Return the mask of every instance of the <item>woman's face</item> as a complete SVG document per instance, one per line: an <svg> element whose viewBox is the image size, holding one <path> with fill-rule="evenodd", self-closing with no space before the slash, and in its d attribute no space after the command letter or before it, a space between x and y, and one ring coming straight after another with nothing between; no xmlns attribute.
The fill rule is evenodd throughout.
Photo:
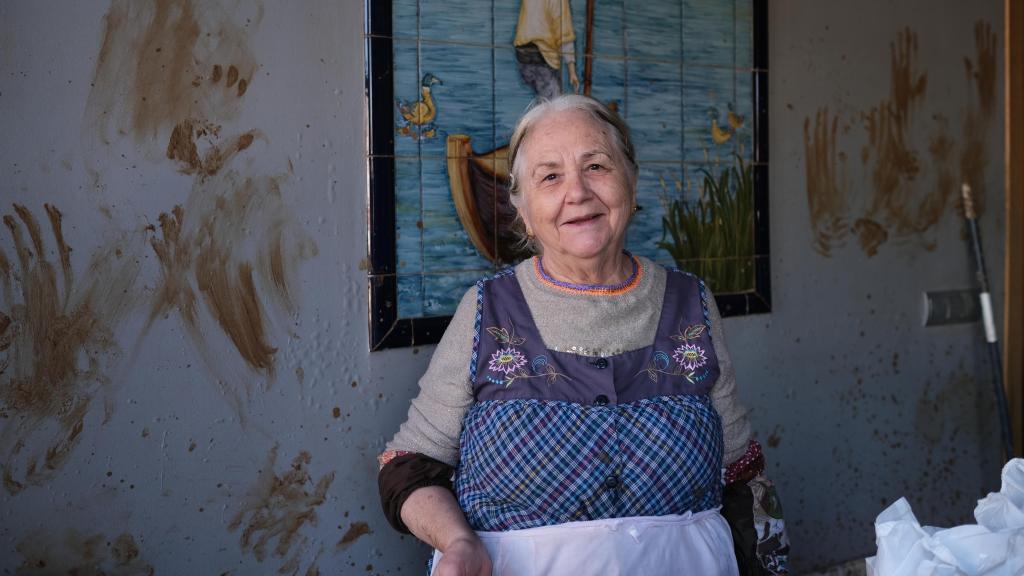
<svg viewBox="0 0 1024 576"><path fill-rule="evenodd" d="M576 110L552 111L540 118L523 145L523 166L521 174L523 199L519 208L528 232L534 235L545 255L565 260L591 261L596 258L617 257L624 245L626 228L632 211L633 195L629 188L627 175L604 127L586 113Z"/></svg>

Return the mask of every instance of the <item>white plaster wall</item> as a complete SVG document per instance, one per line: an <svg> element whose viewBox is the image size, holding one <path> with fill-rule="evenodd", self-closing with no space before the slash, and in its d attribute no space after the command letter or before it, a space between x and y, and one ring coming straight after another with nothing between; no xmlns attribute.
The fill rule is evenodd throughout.
<svg viewBox="0 0 1024 576"><path fill-rule="evenodd" d="M69 311L92 294L108 313L109 335L92 332L98 344L79 348L77 375L24 409L14 410L15 376L33 361L7 347L8 368L1 376L0 461L22 489L0 489L0 568L6 573L59 573L98 567L109 574L268 573L420 574L427 550L390 530L378 509L375 455L400 423L432 348L367 353L365 199L362 2L200 2L203 31L218 31L217 17L241 33L244 47L215 56L249 54L255 66L248 91L217 118L223 139L255 129L262 134L205 181L166 156L168 127L141 141L112 129L100 140L89 107L110 3L10 1L0 4L0 209L26 235L12 204L23 205L39 219L46 257L59 272L59 255L43 203L59 208L75 278ZM889 502L906 494L924 522L944 524L968 518L975 499L996 486L998 450L978 325L920 328L918 299L922 290L970 287L972 270L958 219L951 209L923 240L890 241L869 258L852 238L827 258L811 249L803 125L822 105L851 119L851 205L861 205L871 192L866 176L853 173L861 140L854 118L888 93L890 44L906 25L919 35L918 63L930 76L924 109L947 115L954 137L970 101L961 60L974 54L973 22L986 21L1001 35L1001 2L801 2L780 0L770 5L772 314L725 321L743 392L789 518L796 571L870 554L873 548L872 518ZM233 258L256 260L266 241L265 216L281 215L294 235L316 244L317 255L298 260L287 278L294 309L281 305L270 282L256 283L274 371L252 369L222 329L193 276L199 327L191 332L174 307L149 318L164 285L163 269L149 242L160 238L159 215L180 204L191 208L232 188L224 173L280 181L281 203L252 202L254 214L227 249ZM994 286L1002 286L1001 135L986 131L988 210L982 222ZM12 286L1 309L9 316L25 302L13 239L5 226L0 244L12 266ZM79 434L60 427L67 406L90 399ZM46 448L67 446L67 458L46 469ZM89 261L95 255L110 257L109 270L89 275ZM915 139L926 140L933 126L924 112ZM92 349L103 364L94 375L85 362ZM289 540L282 519L302 520ZM304 451L309 457L295 472L291 463ZM34 453L40 463L31 475L26 466ZM135 281L118 285L114 270ZM207 75L213 62L194 63ZM114 77L130 79L131 66Z"/></svg>

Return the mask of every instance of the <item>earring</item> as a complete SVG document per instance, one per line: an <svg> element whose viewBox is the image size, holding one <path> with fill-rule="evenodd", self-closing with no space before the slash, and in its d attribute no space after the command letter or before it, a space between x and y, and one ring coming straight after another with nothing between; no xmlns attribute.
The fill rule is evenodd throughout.
<svg viewBox="0 0 1024 576"><path fill-rule="evenodd" d="M640 209L639 205L635 204L632 207L632 213L634 213L634 214L640 210Z"/></svg>

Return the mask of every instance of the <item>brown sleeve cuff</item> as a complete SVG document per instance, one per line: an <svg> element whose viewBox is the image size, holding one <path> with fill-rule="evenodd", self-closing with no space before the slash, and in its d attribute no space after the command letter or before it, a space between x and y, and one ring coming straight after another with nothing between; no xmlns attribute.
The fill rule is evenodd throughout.
<svg viewBox="0 0 1024 576"><path fill-rule="evenodd" d="M386 518L393 528L402 533L411 533L401 518L401 510L405 501L414 490L428 486L439 486L453 491L452 482L454 467L420 453L405 453L391 459L378 472L378 486L383 510Z"/></svg>

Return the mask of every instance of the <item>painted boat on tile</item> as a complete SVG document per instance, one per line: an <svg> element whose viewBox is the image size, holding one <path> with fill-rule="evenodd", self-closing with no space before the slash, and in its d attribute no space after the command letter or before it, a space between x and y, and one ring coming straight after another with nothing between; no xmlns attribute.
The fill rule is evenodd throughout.
<svg viewBox="0 0 1024 576"><path fill-rule="evenodd" d="M516 212L509 199L508 187L509 171L507 145L481 154L473 153L470 135L454 134L447 137L447 164L452 197L460 220L472 243L481 254L496 264L509 264L517 262L529 254L517 247L518 238L512 230Z"/></svg>

